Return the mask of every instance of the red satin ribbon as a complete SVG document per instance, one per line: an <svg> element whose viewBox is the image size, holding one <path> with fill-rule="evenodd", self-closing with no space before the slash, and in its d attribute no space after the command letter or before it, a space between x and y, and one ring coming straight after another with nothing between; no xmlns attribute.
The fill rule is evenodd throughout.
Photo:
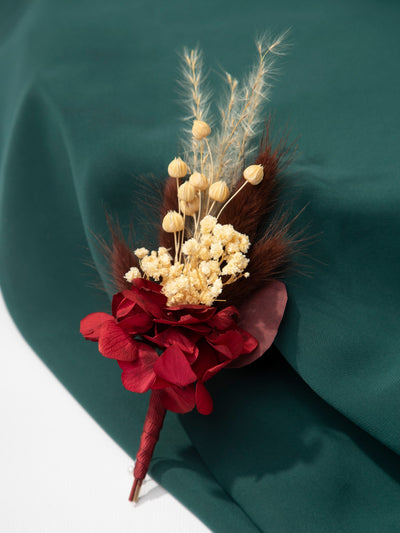
<svg viewBox="0 0 400 533"><path fill-rule="evenodd" d="M146 415L139 448L136 458L135 468L133 473L134 477L134 481L132 487L129 497L129 501L138 501L139 494L142 482L146 476L156 444L158 440L165 416L166 410L161 400L161 391L156 390L151 393L148 410Z"/></svg>

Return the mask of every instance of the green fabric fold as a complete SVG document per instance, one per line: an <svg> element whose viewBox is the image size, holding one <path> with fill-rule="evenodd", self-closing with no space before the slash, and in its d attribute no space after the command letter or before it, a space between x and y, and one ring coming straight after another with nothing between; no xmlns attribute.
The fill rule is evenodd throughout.
<svg viewBox="0 0 400 533"><path fill-rule="evenodd" d="M400 50L398 36L400 6L395 2L349 1L327 2L284 0L278 4L269 1L173 2L35 0L31 2L2 0L0 28L0 152L1 162L0 205L1 287L13 318L31 346L84 407L129 454L135 455L148 399L123 390L118 367L98 354L96 345L84 341L79 334L79 320L91 311L109 311L104 262L93 235L107 236L105 211L118 218L126 231L133 223L136 245L154 246L157 236L152 209L153 191L165 179L167 163L177 154L183 112L176 93L177 51L200 43L209 66L218 71L220 65L240 78L255 58L254 36L266 30L279 32L291 27L290 47L281 64L269 111L274 113L278 130L288 123L291 137L299 145L296 157L285 176L287 202L294 214L307 207L295 224L315 237L306 252L311 258L298 257L312 276L294 275L287 280L289 301L274 351L246 369L227 371L210 382L216 411L206 418L194 413L179 418L169 412L150 473L215 531L323 532L394 531L400 521L399 451L400 373L398 318L400 241L398 131L400 107L398 96ZM210 82L219 91L220 77L211 71Z"/></svg>

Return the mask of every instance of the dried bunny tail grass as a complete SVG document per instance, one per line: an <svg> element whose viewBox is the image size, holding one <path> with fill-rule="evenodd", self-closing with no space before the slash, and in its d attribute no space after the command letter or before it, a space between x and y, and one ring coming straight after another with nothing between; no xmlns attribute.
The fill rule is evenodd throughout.
<svg viewBox="0 0 400 533"><path fill-rule="evenodd" d="M184 132L183 149L186 160L192 172L193 172L202 157L201 151L203 143L193 140L191 131L193 120L204 121L211 125L212 121L210 114L210 109L212 94L206 87L203 65L203 56L202 51L198 48L191 50L184 48L181 60L181 76L178 82L181 89L180 96L187 111L187 115L184 119L187 124L187 128Z"/></svg>
<svg viewBox="0 0 400 533"><path fill-rule="evenodd" d="M261 106L269 99L271 81L276 73L274 68L275 56L283 54L285 46L284 42L288 32L285 32L276 39L260 38L256 43L258 54L258 60L241 87L229 74L226 75L229 87L229 92L227 102L220 110L222 121L221 131L213 144L213 155L216 171L214 180L223 179L230 185L234 183L243 164L243 160L247 160L255 148L250 145L259 132L262 122Z"/></svg>
<svg viewBox="0 0 400 533"><path fill-rule="evenodd" d="M184 48L181 60L182 64L181 72L182 78L178 80L181 87L181 95L188 112L187 120L191 120L195 119L208 122L209 118L210 104L212 95L205 87L205 76L203 70L203 56L202 51L198 48L191 50Z"/></svg>
<svg viewBox="0 0 400 533"><path fill-rule="evenodd" d="M264 137L260 146L260 151L256 160L256 164L262 164L264 171L264 178L258 186L247 185L228 203L222 212L219 220L221 224L232 224L236 230L249 236L250 242L253 244L267 218L271 217L277 205L280 188L278 177L280 173L287 165L293 156L295 149L293 145L287 146L287 131L283 134L277 146L273 149L271 140L272 118L266 122ZM242 177L232 192L232 197L245 181Z"/></svg>

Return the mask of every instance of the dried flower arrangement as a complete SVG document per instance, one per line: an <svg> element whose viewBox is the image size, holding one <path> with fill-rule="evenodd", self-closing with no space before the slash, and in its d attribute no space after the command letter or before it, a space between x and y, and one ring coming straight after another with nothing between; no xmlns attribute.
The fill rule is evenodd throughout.
<svg viewBox="0 0 400 533"><path fill-rule="evenodd" d="M134 471L134 481L129 500L137 501L167 410L184 414L195 407L204 415L212 413L213 403L204 383L225 367L244 366L259 357L272 344L284 312L287 297L285 286L279 279L287 269L292 242L283 218L276 218L278 181L283 151L280 147L273 150L267 134L257 155L254 141L262 124L261 106L268 97L274 57L281 53L285 34L269 43L264 39L257 43L258 61L243 85L226 73L229 90L227 101L220 107L221 127L216 133L210 125L210 100L203 92L202 56L199 50L185 50L183 57L183 86L187 94L190 130L185 134L183 159L177 157L169 163L161 213L160 246L156 252L139 247L133 254L119 232L114 232L110 261L113 275L120 290L112 299L112 314L92 313L81 321L81 332L85 338L97 342L101 355L117 360L122 370L122 383L128 390L139 393L152 391Z"/></svg>

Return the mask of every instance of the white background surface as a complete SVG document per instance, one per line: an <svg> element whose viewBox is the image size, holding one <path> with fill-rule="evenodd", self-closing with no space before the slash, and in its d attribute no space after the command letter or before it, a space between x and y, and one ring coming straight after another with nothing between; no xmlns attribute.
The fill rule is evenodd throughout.
<svg viewBox="0 0 400 533"><path fill-rule="evenodd" d="M210 531L198 519L151 479L142 485L141 500L136 506L127 501L133 475L128 471L133 465L132 459L98 426L44 365L23 339L9 315L0 292L0 330L2 350L0 380L0 415L1 419L0 462L0 531L6 533L57 533L72 532L97 533L154 532L171 533L206 533ZM69 438L73 434L80 434L79 441Z"/></svg>

